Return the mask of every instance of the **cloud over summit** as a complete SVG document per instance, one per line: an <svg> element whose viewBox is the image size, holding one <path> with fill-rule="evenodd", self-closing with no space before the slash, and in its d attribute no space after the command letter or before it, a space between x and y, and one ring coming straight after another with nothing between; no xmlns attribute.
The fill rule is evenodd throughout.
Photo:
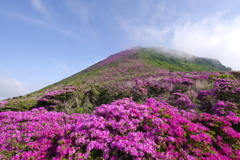
<svg viewBox="0 0 240 160"><path fill-rule="evenodd" d="M228 20L226 19L222 19L222 16L216 15L218 16L206 17L201 20L196 22L191 22L189 19L187 22L180 24L176 24L173 30L173 36L171 40L171 44L172 48L184 51L193 54L197 56L206 57L217 59L221 61L224 65L231 66L235 70L240 70L240 65L238 61L240 57L240 46L238 43L240 40L240 16L236 16L236 17Z"/></svg>
<svg viewBox="0 0 240 160"><path fill-rule="evenodd" d="M146 23L139 23L135 19L127 18L120 21L122 28L126 34L127 43L133 46L156 47L165 47L185 52L196 56L203 57L211 58L220 60L224 65L230 67L234 70L240 70L240 63L237 62L240 58L240 14L229 17L227 13L216 13L212 15L206 16L200 16L197 18L190 14L183 14L183 12L179 13L179 17L174 16L175 20L171 24L167 23L165 16L170 19L172 18L168 11L167 7L162 6L162 7L159 11L153 10L151 15L146 20L145 18Z"/></svg>

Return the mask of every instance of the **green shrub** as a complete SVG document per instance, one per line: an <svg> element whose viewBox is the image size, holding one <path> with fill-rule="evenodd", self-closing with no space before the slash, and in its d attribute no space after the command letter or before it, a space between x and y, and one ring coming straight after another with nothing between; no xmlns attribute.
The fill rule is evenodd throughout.
<svg viewBox="0 0 240 160"><path fill-rule="evenodd" d="M240 80L240 71L232 71L231 73L236 79Z"/></svg>
<svg viewBox="0 0 240 160"><path fill-rule="evenodd" d="M14 99L16 100L9 101L6 105L6 106L0 108L0 112L5 111L28 111L32 109L36 104L36 100L20 100Z"/></svg>
<svg viewBox="0 0 240 160"><path fill-rule="evenodd" d="M224 74L223 74L216 76L210 75L209 78L211 80L214 78L227 79L235 79L235 76Z"/></svg>

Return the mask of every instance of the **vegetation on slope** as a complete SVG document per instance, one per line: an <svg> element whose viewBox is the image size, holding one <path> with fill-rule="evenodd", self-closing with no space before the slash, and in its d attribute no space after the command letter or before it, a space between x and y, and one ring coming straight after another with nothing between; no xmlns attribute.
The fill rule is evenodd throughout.
<svg viewBox="0 0 240 160"><path fill-rule="evenodd" d="M196 57L172 50L167 50L161 52L161 50L157 50L154 48L141 48L138 52L140 53L143 60L147 63L153 65L151 66L156 66L163 69L168 69L171 71L231 71L231 68L226 67L221 64L218 60L216 60L205 58Z"/></svg>
<svg viewBox="0 0 240 160"><path fill-rule="evenodd" d="M233 71L209 72L211 68L215 70L227 69L220 65L216 68L212 65L216 62L202 59L197 60L208 67L207 71L192 71L187 69L202 67L187 61L174 59L168 55L161 55L157 58L151 59L156 53L145 53L149 49L135 48L111 56L107 59L96 64L85 70L37 92L21 97L0 102L0 123L1 129L0 138L0 159L71 159L147 159L210 159L240 159L240 72ZM158 63L161 58L165 63ZM182 72L171 72L175 70ZM180 64L184 68L179 68ZM169 68L162 69L165 66Z"/></svg>
<svg viewBox="0 0 240 160"><path fill-rule="evenodd" d="M70 103L77 105L74 100L81 89L77 87L66 87L61 90L54 91L46 94L37 101L45 107L34 108L31 111L19 112L12 111L0 113L1 136L0 155L1 159L79 159L164 159L168 160L175 159L229 159L240 159L240 80L240 72L231 72L232 75L216 73L210 76L204 75L211 72L163 72L158 75L134 80L134 85L131 81L115 82L112 86L111 95L117 91L127 97L132 96L133 98L126 98L96 107L91 114L67 114L63 112L53 112L56 111L63 111L68 112L68 108ZM85 92L96 96L93 103L97 103L98 100L104 99L104 97L97 99L102 88L95 85L93 90ZM160 79L161 76L173 75L171 77ZM0 106L4 107L8 102L1 102ZM126 88L130 93L125 92ZM134 102L134 98L139 103ZM145 80L155 79L150 81Z"/></svg>
<svg viewBox="0 0 240 160"><path fill-rule="evenodd" d="M90 67L78 73L59 82L46 87L34 93L8 100L11 103L7 103L4 107L0 108L0 111L14 110L17 111L29 110L34 106L40 106L44 103L39 103L38 99L51 92L59 90L65 90L62 88L69 86L77 86L78 88L77 95L72 99L77 99L75 103L71 102L67 99L61 99L62 103L74 104L72 112L76 112L76 107L79 112L91 112L94 108L94 107L104 103L109 103L116 99L133 96L135 101L142 98L134 98L134 96L137 91L133 91L135 78L141 79L147 82L151 79L158 79L162 74L166 78L171 77L176 75L169 73L173 71L186 71L182 74L195 74L188 71L210 71L229 70L217 61L211 60L211 64L207 59L187 55L191 58L185 59L181 57L187 57L187 56L173 50L161 51L151 48L144 48L137 47L112 55L106 59L93 65ZM127 83L131 85L127 89L118 85L120 84L126 85ZM209 72L204 75L213 75L216 73ZM117 83L117 89L113 89ZM52 105L56 103L46 103ZM177 76L176 78L181 78L181 76ZM145 97L151 97L149 94ZM214 64L218 64L217 66L212 65ZM203 73L199 72L200 76Z"/></svg>

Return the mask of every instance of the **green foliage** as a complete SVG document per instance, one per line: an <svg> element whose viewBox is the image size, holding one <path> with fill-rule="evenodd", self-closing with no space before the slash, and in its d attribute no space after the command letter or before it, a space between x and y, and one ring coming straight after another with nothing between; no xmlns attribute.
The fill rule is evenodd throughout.
<svg viewBox="0 0 240 160"><path fill-rule="evenodd" d="M146 98L147 100L148 94L148 90L144 88L143 88L140 86L136 86L132 88L129 95L128 96L132 97L134 101L140 102L145 100Z"/></svg>
<svg viewBox="0 0 240 160"><path fill-rule="evenodd" d="M160 53L153 49L149 48L140 48L129 54L125 54L121 55L121 53L111 56L103 62L99 62L86 69L58 82L33 93L21 97L14 97L14 102L9 103L7 106L0 108L0 111L14 110L17 111L23 111L31 109L35 105L37 107L45 107L49 110L62 111L66 111L66 108L72 108L66 112L90 113L96 106L103 104L107 104L115 100L128 97L132 97L134 101L139 102L143 101L147 98L156 97L160 95L169 96L169 94L176 92L181 89L181 93L187 92L190 88L184 85L176 84L171 91L167 91L159 86L131 86L131 88L120 88L114 89L103 87L107 85L111 86L114 82L123 81L128 78L130 79L134 77L153 77L158 73L159 69L167 69L171 72L180 71L218 71L220 70L225 71L230 70L217 61L205 58L199 58L194 56L190 59L183 56L176 55L169 53ZM82 90L77 92L70 92L63 94L59 94L49 98L49 100L43 101L36 104L36 99L42 97L47 93L58 90L60 90L67 86L74 86L81 87ZM240 72L232 72L233 76L224 74L217 78L227 78L240 77ZM28 105L26 99L34 101L34 104ZM197 92L200 89L196 86L194 90ZM207 90L210 86L205 86ZM20 102L21 99L25 102ZM115 56L118 58L111 58ZM13 104L17 102L20 104ZM50 106L57 106L55 107L48 107ZM83 92L84 89L87 92Z"/></svg>
<svg viewBox="0 0 240 160"><path fill-rule="evenodd" d="M14 99L16 100L12 100L7 103L4 107L0 107L0 112L5 111L27 111L31 109L35 106L36 102L36 100L30 100Z"/></svg>
<svg viewBox="0 0 240 160"><path fill-rule="evenodd" d="M85 113L84 108L82 107L78 107L80 108L75 109L75 113L80 113L81 114Z"/></svg>
<svg viewBox="0 0 240 160"><path fill-rule="evenodd" d="M79 113L84 112L87 110L92 110L95 108L93 107L99 106L102 104L108 104L114 100L128 97L132 97L133 99L134 100L138 102L143 101L147 98L148 98L148 90L139 86L134 86L134 87L130 89L126 89L120 90L122 89L117 89L112 91L100 85L92 85L90 89L86 92L85 93L82 99L81 109L78 109L77 112Z"/></svg>
<svg viewBox="0 0 240 160"><path fill-rule="evenodd" d="M152 97L156 97L160 95L164 94L165 90L164 92L164 88L154 85L149 85L147 86L148 94L148 98Z"/></svg>
<svg viewBox="0 0 240 160"><path fill-rule="evenodd" d="M217 86L217 90L215 92L217 95L217 99L225 101L227 101L236 103L240 103L240 96L239 91L240 85L239 81L237 81L225 79L225 82L218 83L220 84Z"/></svg>
<svg viewBox="0 0 240 160"><path fill-rule="evenodd" d="M46 94L40 98L39 98L37 103L35 107L37 108L41 107L45 107L47 110L52 111L65 112L69 114L74 110L80 106L81 100L83 97L83 93L81 92L81 88L73 86L67 86L69 87L65 87L61 90L57 90Z"/></svg>
<svg viewBox="0 0 240 160"><path fill-rule="evenodd" d="M231 73L236 79L240 80L240 71L232 71Z"/></svg>
<svg viewBox="0 0 240 160"><path fill-rule="evenodd" d="M107 89L100 85L92 85L90 89L87 93L84 94L86 100L86 96L88 98L90 102L94 107L98 106L102 104L106 104L112 101L113 99L111 95L110 94Z"/></svg>
<svg viewBox="0 0 240 160"><path fill-rule="evenodd" d="M190 87L183 84L175 84L172 91L171 92L171 93L178 92L184 93L188 91L190 88Z"/></svg>
<svg viewBox="0 0 240 160"><path fill-rule="evenodd" d="M195 57L190 58L192 59L186 59L188 58L177 56L179 55L171 56L170 54L164 53L159 53L153 49L145 48L141 48L138 52L140 53L145 62L154 66L164 69L168 69L172 72L177 71L229 71L229 68L228 68L224 66L219 62L218 61L205 58Z"/></svg>
<svg viewBox="0 0 240 160"><path fill-rule="evenodd" d="M231 75L223 74L216 76L211 75L210 77L209 75L209 79L212 80L214 78L227 79L235 79L235 77Z"/></svg>

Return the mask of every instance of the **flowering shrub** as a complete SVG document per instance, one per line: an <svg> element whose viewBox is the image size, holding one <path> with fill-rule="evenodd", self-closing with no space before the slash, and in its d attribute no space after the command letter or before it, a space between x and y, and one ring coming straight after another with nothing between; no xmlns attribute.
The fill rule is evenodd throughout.
<svg viewBox="0 0 240 160"><path fill-rule="evenodd" d="M173 84L168 82L163 82L161 83L157 82L159 83L155 82L156 83L149 81L151 82L147 82L144 87L148 90L148 97L155 97L161 94L166 94L173 90Z"/></svg>
<svg viewBox="0 0 240 160"><path fill-rule="evenodd" d="M109 61L103 61L105 63L93 65L94 69L90 71L84 70L84 78L80 80L79 76L75 75L70 77L74 81L71 85L81 86L84 92L78 90L66 93L61 93L54 95L50 94L61 91L65 92L67 89L61 89L60 86L58 90L48 89L46 94L40 94L41 96L36 106L37 107L45 106L47 110L63 111L67 113L71 113L75 112L82 113L90 113L97 106L110 103L114 100L128 97L132 97L136 101L140 103L147 98L152 98L157 97L160 95L164 96L165 98L176 92L188 95L192 102L198 103L195 96L187 91L192 90L196 92L201 89L209 89L213 88L213 81L208 80L209 75L217 76L221 73L207 72L169 72L169 70L164 69L160 69L156 67L150 67L150 64L145 64L141 61L134 59L130 59L136 56L135 52L137 48L119 53L112 57L111 57ZM98 72L95 70L102 67L106 67ZM237 93L240 92L240 88L232 91ZM199 87L200 84L207 87ZM121 62L123 58L125 62ZM15 108L11 110L17 110Z"/></svg>
<svg viewBox="0 0 240 160"><path fill-rule="evenodd" d="M37 108L41 107L45 107L47 110L52 111L52 110L59 111L64 111L67 113L69 113L72 106L78 107L78 100L76 96L75 98L77 91L81 88L79 88L75 86L67 86L69 87L64 87L64 88L60 90L56 90L45 94L43 97L39 98L35 107Z"/></svg>
<svg viewBox="0 0 240 160"><path fill-rule="evenodd" d="M172 90L172 92L176 92L181 91L181 93L185 93L186 92L190 89L191 89L191 87L196 83L191 80L192 79L184 78L174 78L174 77L171 79L165 79L162 81L166 81L172 83L174 86Z"/></svg>
<svg viewBox="0 0 240 160"><path fill-rule="evenodd" d="M199 90L198 94L196 98L197 99L201 101L201 103L202 107L203 107L208 110L210 109L210 108L216 101L217 94L215 93L215 89L212 89L208 90Z"/></svg>
<svg viewBox="0 0 240 160"><path fill-rule="evenodd" d="M180 109L186 109L193 108L194 106L194 105L191 101L191 100L187 95L180 93L173 93L172 96L171 96L167 99L171 102L169 103L174 106L179 108Z"/></svg>
<svg viewBox="0 0 240 160"><path fill-rule="evenodd" d="M11 111L7 112L1 112L0 115L1 132L0 135L1 139L0 146L0 159L45 159L48 157L53 157L55 153L54 152L57 148L57 143L58 139L62 137L66 133L68 128L77 120L81 121L81 117L85 117L83 116L79 117L67 115L64 113L53 112L49 112L43 108L38 108L30 111L22 112L15 112Z"/></svg>
<svg viewBox="0 0 240 160"><path fill-rule="evenodd" d="M197 93L193 90L189 90L185 93L191 100L191 101L195 100L197 95Z"/></svg>
<svg viewBox="0 0 240 160"><path fill-rule="evenodd" d="M7 102L8 104L8 101L0 101L0 107L4 107Z"/></svg>
<svg viewBox="0 0 240 160"><path fill-rule="evenodd" d="M138 101L142 101L146 99L148 94L148 90L144 88L139 85L134 86L127 94L128 94L128 97L133 97L133 100ZM121 98L123 98L122 96Z"/></svg>
<svg viewBox="0 0 240 160"><path fill-rule="evenodd" d="M214 104L211 109L211 110L213 113L214 114L223 116L221 115L233 115L238 114L238 106L237 108L236 104L230 102L218 101L218 103Z"/></svg>
<svg viewBox="0 0 240 160"><path fill-rule="evenodd" d="M240 89L240 82L235 80L229 79L225 79L213 78L214 82L214 86L216 95L217 95L217 99L225 101L236 102L236 103L240 103L240 91L239 93Z"/></svg>
<svg viewBox="0 0 240 160"><path fill-rule="evenodd" d="M231 71L230 74L232 74L236 79L240 80L240 71Z"/></svg>
<svg viewBox="0 0 240 160"><path fill-rule="evenodd" d="M170 83L177 84L181 84L187 86L192 86L194 83L191 79L187 78L180 78L180 79L172 77L174 78L170 79L163 79L163 81L172 82Z"/></svg>
<svg viewBox="0 0 240 160"><path fill-rule="evenodd" d="M0 159L54 159L52 160L62 159L159 159L240 159L240 134L231 126L240 122L240 118L230 114L230 115L221 116L204 113L199 114L178 109L165 103L157 101L153 99L147 99L145 104L137 104L130 99L132 98L126 98L106 105L104 104L96 108L92 114L79 114L69 115L55 111L49 112L43 108L34 109L30 111L22 112L0 112L0 119L1 130L0 135Z"/></svg>

